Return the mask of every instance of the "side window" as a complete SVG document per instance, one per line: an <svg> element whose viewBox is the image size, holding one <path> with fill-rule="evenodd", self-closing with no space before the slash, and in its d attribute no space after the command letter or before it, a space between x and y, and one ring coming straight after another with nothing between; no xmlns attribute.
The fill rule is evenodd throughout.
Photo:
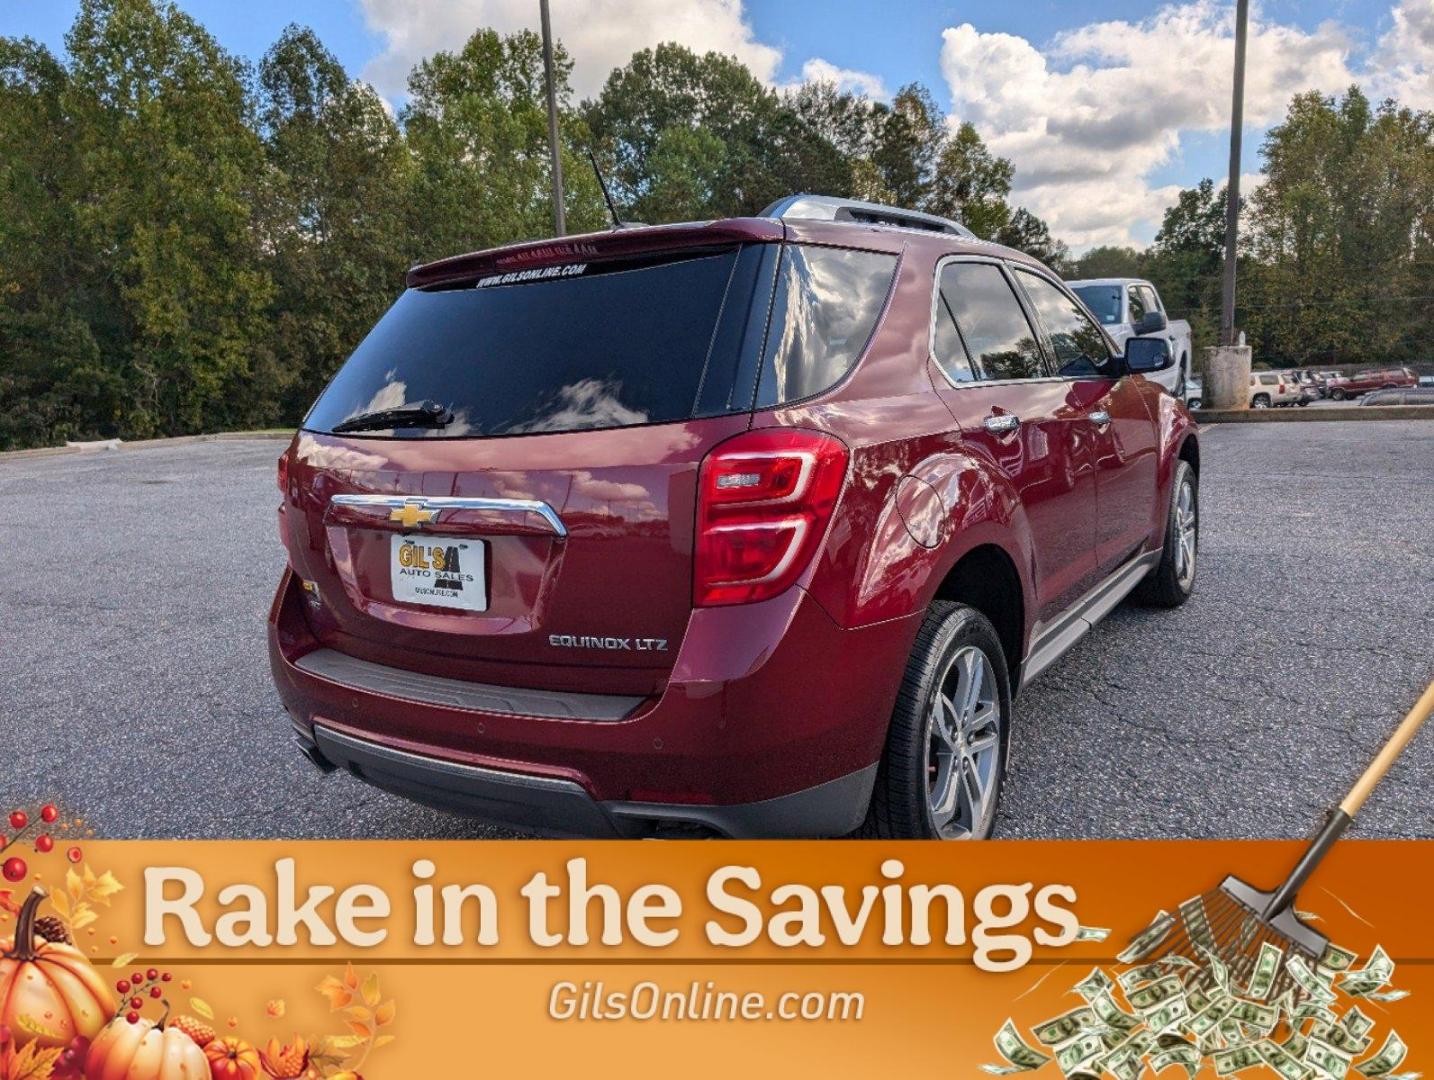
<svg viewBox="0 0 1434 1080"><path fill-rule="evenodd" d="M1160 311L1160 303L1152 287L1148 286L1138 286L1137 289L1141 298L1141 301L1146 311L1156 312Z"/></svg>
<svg viewBox="0 0 1434 1080"><path fill-rule="evenodd" d="M977 377L986 380L1004 380L1042 377L1045 373L1037 337L1003 272L993 263L956 263L948 265L942 272L940 290L976 367Z"/></svg>
<svg viewBox="0 0 1434 1080"><path fill-rule="evenodd" d="M956 383L973 381L976 377L970 357L959 331L951 301L946 294L946 276L943 272L941 285L936 294L933 326L932 349L935 360L949 379Z"/></svg>
<svg viewBox="0 0 1434 1080"><path fill-rule="evenodd" d="M1106 370L1112 354L1102 333L1083 311L1081 305L1041 276L1017 268L1017 274L1050 338L1059 373L1064 376L1074 378L1101 376Z"/></svg>
<svg viewBox="0 0 1434 1080"><path fill-rule="evenodd" d="M1147 308L1138 288L1132 285L1128 287L1129 307L1129 320L1131 324L1138 323L1142 317L1146 314Z"/></svg>

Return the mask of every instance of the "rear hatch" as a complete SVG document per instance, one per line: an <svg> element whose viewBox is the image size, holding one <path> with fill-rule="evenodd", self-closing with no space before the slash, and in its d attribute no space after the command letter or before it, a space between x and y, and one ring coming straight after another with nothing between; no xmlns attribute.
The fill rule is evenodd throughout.
<svg viewBox="0 0 1434 1080"><path fill-rule="evenodd" d="M413 272L408 289L356 350L315 404L289 454L284 518L291 565L310 588L309 622L317 638L331 648L391 666L506 685L644 694L659 689L674 661L692 606L692 550L698 466L710 448L749 425L782 237L780 224L754 221L578 238L451 260Z"/></svg>

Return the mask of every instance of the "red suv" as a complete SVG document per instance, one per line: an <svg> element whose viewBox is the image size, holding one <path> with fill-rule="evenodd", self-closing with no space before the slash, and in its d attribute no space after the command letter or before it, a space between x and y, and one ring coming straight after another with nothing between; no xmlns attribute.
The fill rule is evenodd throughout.
<svg viewBox="0 0 1434 1080"><path fill-rule="evenodd" d="M1005 768L1014 698L1130 592L1161 606L1183 603L1196 577L1198 451L1195 428L1183 404L1142 375L1171 363L1163 339L1132 338L1123 354L1059 279L1039 263L942 219L847 200L795 195L756 218L630 229L517 245L426 264L323 392L279 464L280 528L290 559L269 615L272 670L306 756L414 799L537 832L575 835L983 837L991 832Z"/></svg>
<svg viewBox="0 0 1434 1080"><path fill-rule="evenodd" d="M1418 377L1411 368L1393 368L1389 369L1361 371L1348 376L1335 377L1326 382L1327 394L1336 401L1346 400L1376 389L1413 387L1418 385Z"/></svg>

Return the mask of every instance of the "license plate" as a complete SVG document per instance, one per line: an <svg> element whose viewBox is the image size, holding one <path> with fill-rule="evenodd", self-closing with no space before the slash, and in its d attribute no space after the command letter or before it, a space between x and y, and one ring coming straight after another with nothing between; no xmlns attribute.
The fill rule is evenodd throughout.
<svg viewBox="0 0 1434 1080"><path fill-rule="evenodd" d="M480 540L463 540L395 535L391 539L391 580L393 599L398 602L475 611L486 611L488 604L486 589L486 544Z"/></svg>

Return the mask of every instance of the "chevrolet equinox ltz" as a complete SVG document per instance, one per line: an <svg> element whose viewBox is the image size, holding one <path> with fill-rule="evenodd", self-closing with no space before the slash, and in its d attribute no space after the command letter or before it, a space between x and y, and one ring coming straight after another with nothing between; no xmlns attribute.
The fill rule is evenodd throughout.
<svg viewBox="0 0 1434 1080"><path fill-rule="evenodd" d="M509 246L425 264L324 390L279 462L280 528L289 559L269 615L272 670L304 753L315 763L424 802L535 832L561 835L983 837L991 833L1012 735L1012 700L1126 596L1172 608L1190 595L1197 567L1199 449L1186 407L1146 376L1171 364L1164 340L1134 337L1120 350L1057 276L1031 257L984 241L949 220L849 200L793 195L754 218L635 228Z"/></svg>

